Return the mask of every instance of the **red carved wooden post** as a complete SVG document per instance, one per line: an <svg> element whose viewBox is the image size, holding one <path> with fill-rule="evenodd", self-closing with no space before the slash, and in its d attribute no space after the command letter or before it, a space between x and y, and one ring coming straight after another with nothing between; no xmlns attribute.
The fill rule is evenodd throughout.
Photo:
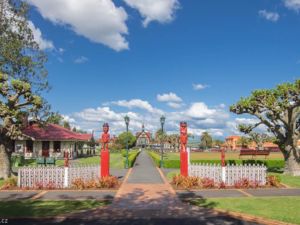
<svg viewBox="0 0 300 225"><path fill-rule="evenodd" d="M109 161L110 161L108 145L110 140L110 136L108 132L109 132L109 127L108 123L104 123L103 126L103 132L101 138L102 147L101 152L101 177L105 177L109 176Z"/></svg>
<svg viewBox="0 0 300 225"><path fill-rule="evenodd" d="M221 166L224 167L225 167L225 152L223 147L221 150Z"/></svg>
<svg viewBox="0 0 300 225"><path fill-rule="evenodd" d="M65 151L64 154L64 167L69 167L69 153Z"/></svg>
<svg viewBox="0 0 300 225"><path fill-rule="evenodd" d="M225 150L223 147L221 150L221 158L222 174L222 181L225 185L226 181L226 170L225 155Z"/></svg>
<svg viewBox="0 0 300 225"><path fill-rule="evenodd" d="M180 150L180 174L185 177L188 176L188 159L187 146L188 138L187 127L187 123L185 122L181 122L180 125L180 145L181 143Z"/></svg>

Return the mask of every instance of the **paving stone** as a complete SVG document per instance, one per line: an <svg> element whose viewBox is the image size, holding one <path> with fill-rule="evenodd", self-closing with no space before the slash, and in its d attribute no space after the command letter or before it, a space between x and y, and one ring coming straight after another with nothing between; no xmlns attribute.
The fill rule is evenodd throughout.
<svg viewBox="0 0 300 225"><path fill-rule="evenodd" d="M142 151L137 158L131 173L127 181L129 183L134 183L155 184L159 184L163 183L163 181L152 160L148 154L144 151Z"/></svg>

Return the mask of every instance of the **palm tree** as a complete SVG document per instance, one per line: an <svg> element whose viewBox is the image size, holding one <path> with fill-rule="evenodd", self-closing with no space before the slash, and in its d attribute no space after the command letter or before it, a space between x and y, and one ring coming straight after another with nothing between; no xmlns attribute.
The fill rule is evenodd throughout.
<svg viewBox="0 0 300 225"><path fill-rule="evenodd" d="M213 141L212 138L208 132L203 132L200 138L200 146L206 149L209 148L213 147L212 146Z"/></svg>
<svg viewBox="0 0 300 225"><path fill-rule="evenodd" d="M247 148L251 141L248 137L243 136L241 137L240 138L237 142L238 145L242 146L242 148Z"/></svg>

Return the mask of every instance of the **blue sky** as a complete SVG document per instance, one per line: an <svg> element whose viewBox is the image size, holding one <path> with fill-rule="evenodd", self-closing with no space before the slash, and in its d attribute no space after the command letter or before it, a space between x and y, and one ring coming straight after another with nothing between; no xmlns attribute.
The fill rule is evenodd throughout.
<svg viewBox="0 0 300 225"><path fill-rule="evenodd" d="M228 1L206 0L87 0L83 1L71 0L28 0L32 7L30 14L36 39L45 50L49 58L47 65L52 90L45 95L53 110L62 113L71 124L86 130L99 130L102 122L110 122L112 133L116 134L124 130L123 116L127 114L131 117L131 131L138 131L143 123L152 132L159 128L159 116L163 114L167 117L166 129L170 132L177 132L179 120L188 120L191 134L200 135L204 130L219 138L236 133L236 125L241 122L253 122L254 120L245 116L238 118L227 109L242 96L247 96L253 89L270 88L281 82L292 81L299 78L300 58L300 0L254 0L250 1L232 0Z"/></svg>

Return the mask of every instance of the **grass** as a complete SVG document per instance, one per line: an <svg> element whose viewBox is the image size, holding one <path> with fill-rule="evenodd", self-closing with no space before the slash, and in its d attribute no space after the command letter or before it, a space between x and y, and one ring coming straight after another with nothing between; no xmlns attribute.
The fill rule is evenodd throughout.
<svg viewBox="0 0 300 225"><path fill-rule="evenodd" d="M114 168L119 169L124 168L124 159L121 154L122 153L116 152L112 152L114 153L110 153L110 168ZM91 157L80 158L73 160L69 161L72 162L76 162L77 165L92 164L99 164L100 160L100 156L93 156ZM34 159L26 159L25 162L25 166L36 166L36 160ZM62 159L58 160L56 160L56 166L63 166L64 164L64 160ZM132 153L129 154L133 154L133 151Z"/></svg>
<svg viewBox="0 0 300 225"><path fill-rule="evenodd" d="M0 187L3 185L4 181L3 179L0 179Z"/></svg>
<svg viewBox="0 0 300 225"><path fill-rule="evenodd" d="M217 198L205 200L203 199L192 200L192 204L204 207L215 208L226 210L239 212L248 214L262 217L270 219L277 220L289 223L300 224L300 214L298 209L300 208L300 197L275 197L245 198Z"/></svg>
<svg viewBox="0 0 300 225"><path fill-rule="evenodd" d="M281 183L288 185L289 187L300 188L300 177L298 176L294 176L286 175L279 173L267 173L270 175L275 175L280 177Z"/></svg>
<svg viewBox="0 0 300 225"><path fill-rule="evenodd" d="M203 160L201 159L208 160L220 160L221 156L221 154L217 152L191 152L191 160ZM239 153L237 152L226 152L225 157L226 155L226 159L230 160L239 159ZM284 158L283 157L282 153L278 152L271 152L267 159L276 159L281 160ZM180 156L179 157L179 153L167 153L166 155L167 159L172 160L178 160ZM243 156L242 159L252 159L252 156ZM257 156L256 159L263 159L266 157L262 156Z"/></svg>
<svg viewBox="0 0 300 225"><path fill-rule="evenodd" d="M110 202L104 201L94 201L90 200L80 201L69 201L71 200L63 201L37 201L26 200L22 201L12 201L0 202L0 218L13 217L40 217L55 216L67 213L75 212L79 210L90 209L106 205Z"/></svg>

